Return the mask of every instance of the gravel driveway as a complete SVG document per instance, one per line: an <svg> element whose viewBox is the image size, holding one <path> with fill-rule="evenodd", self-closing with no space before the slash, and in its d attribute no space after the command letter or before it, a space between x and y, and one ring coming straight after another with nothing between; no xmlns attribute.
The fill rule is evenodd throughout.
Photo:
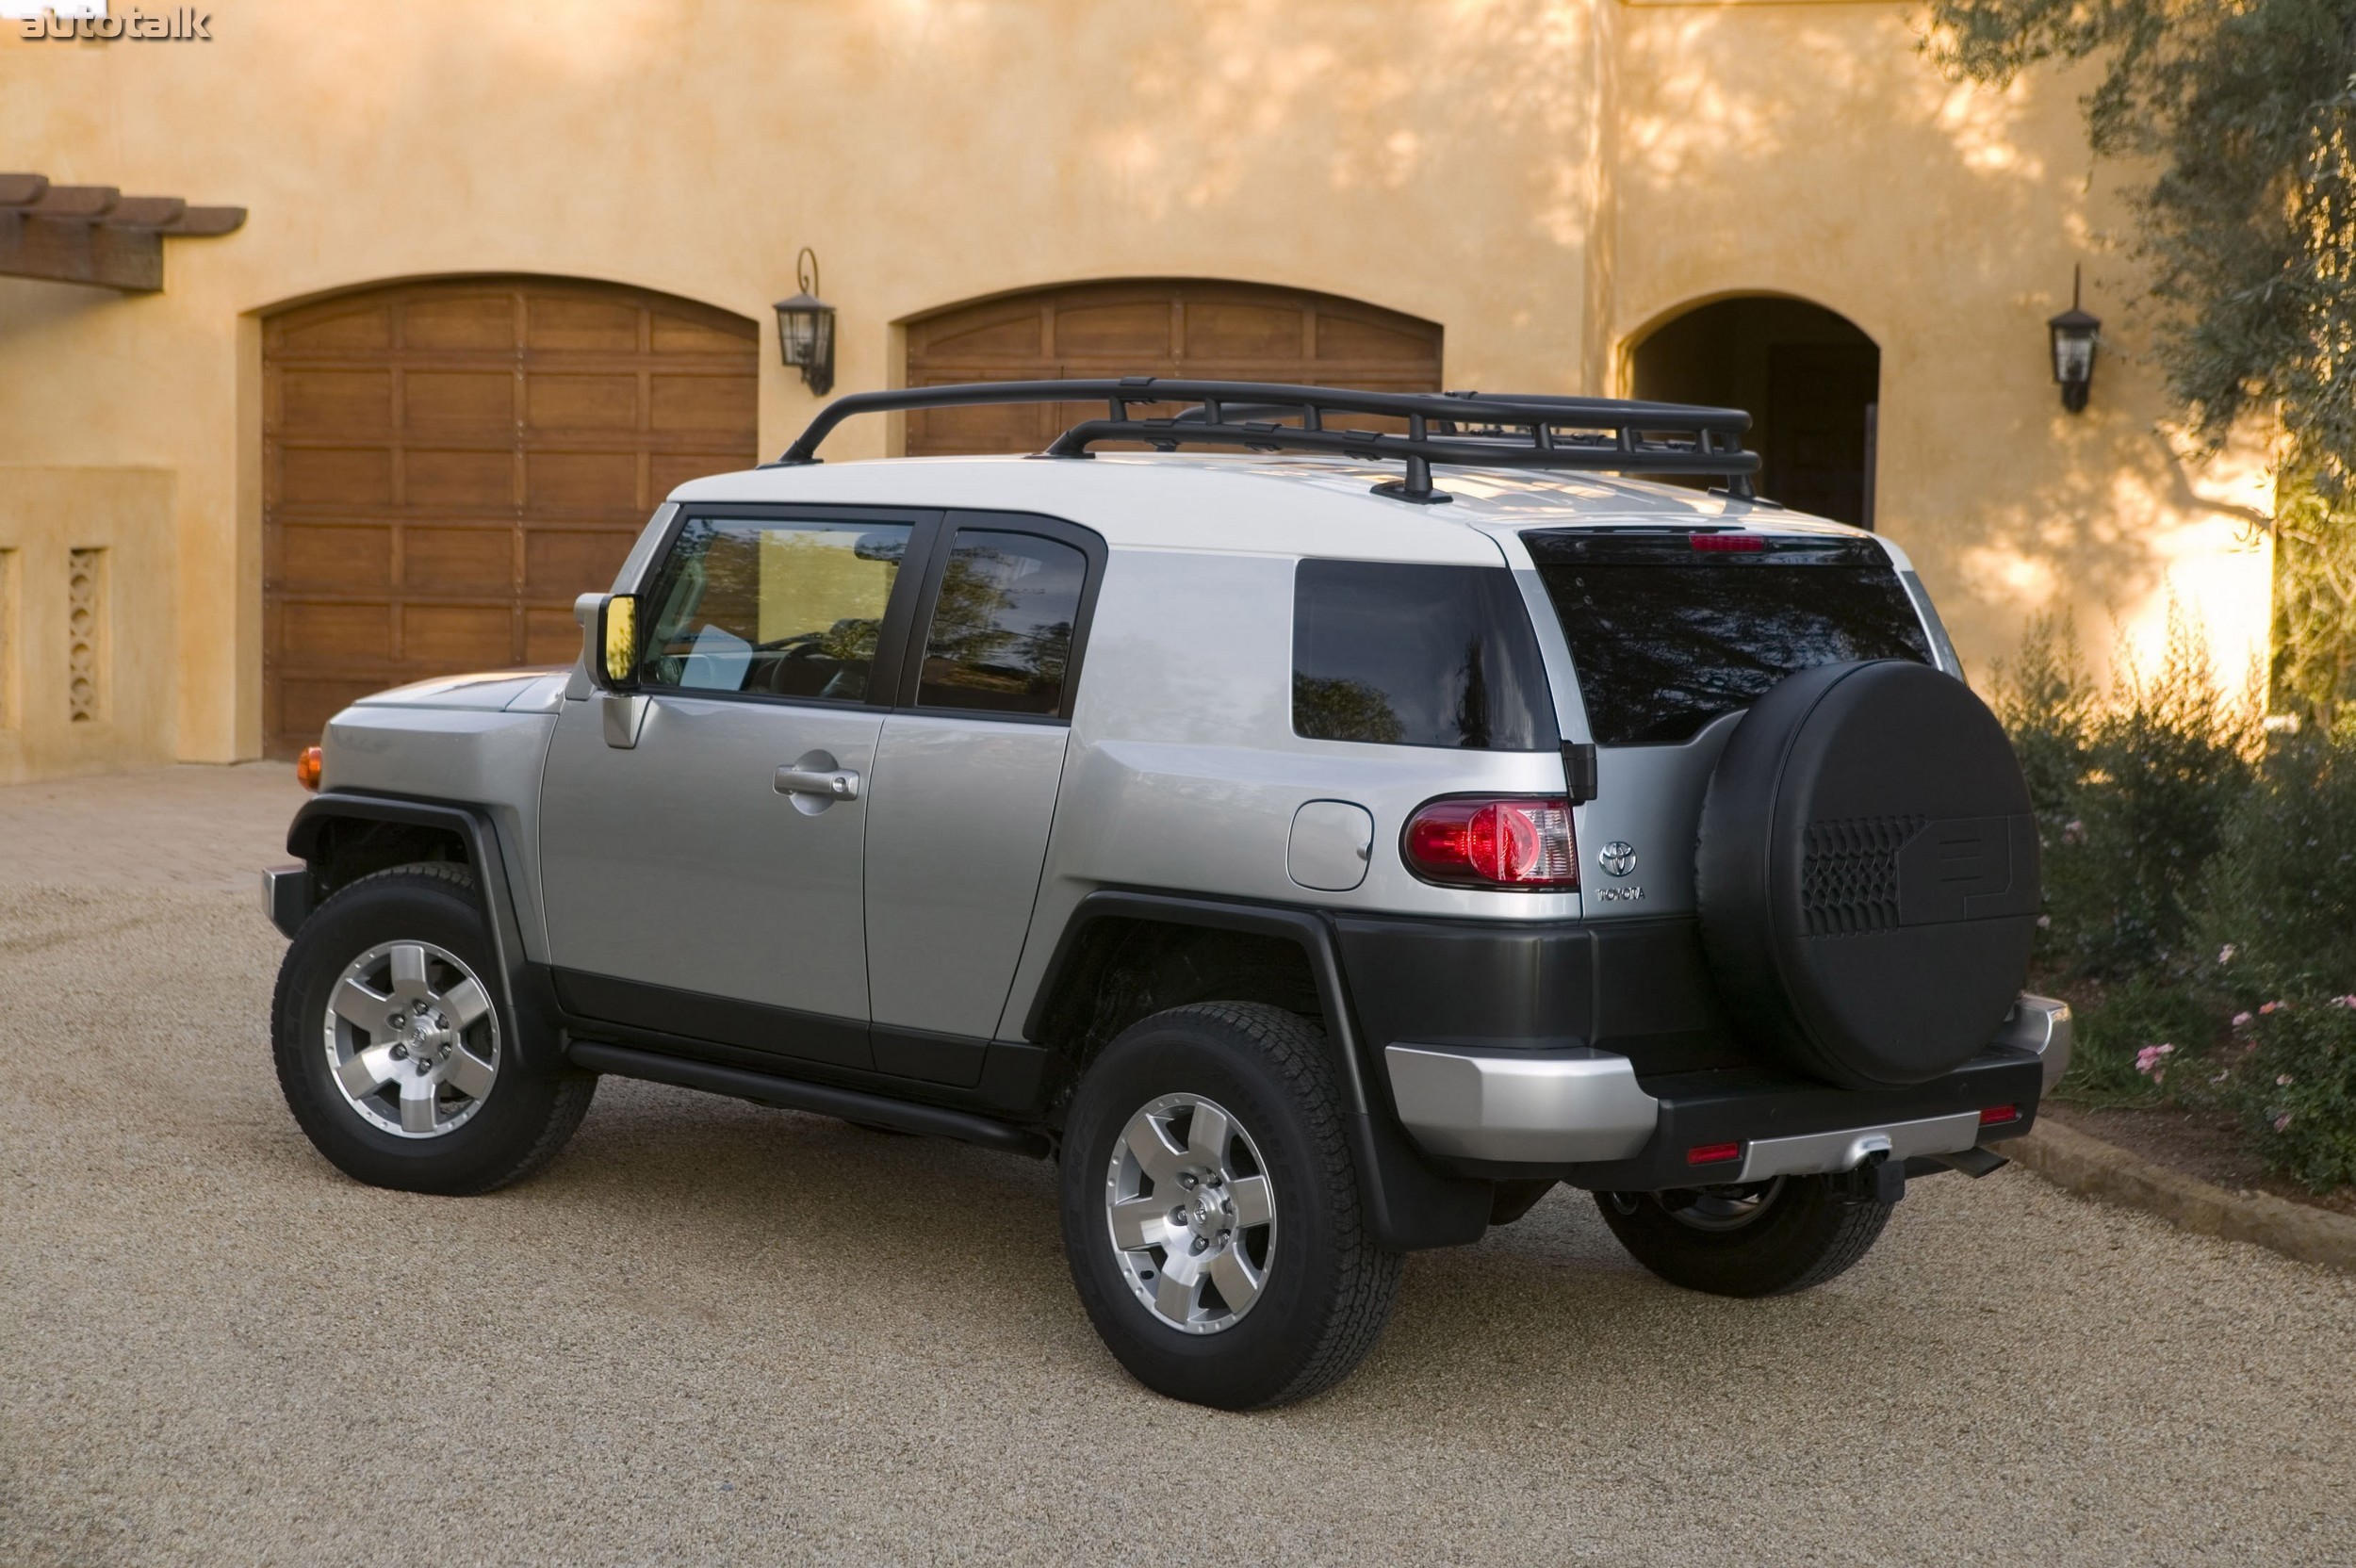
<svg viewBox="0 0 2356 1568"><path fill-rule="evenodd" d="M2350 1563L2356 1549L2356 1281L2072 1199L2021 1172L1918 1183L1875 1252L1813 1295L1748 1305L1675 1291L1625 1259L1582 1196L1562 1191L1478 1247L1415 1257L1388 1338L1351 1382L1308 1406L1242 1417L1166 1403L1131 1384L1098 1347L1064 1279L1047 1166L634 1083L608 1082L571 1148L537 1180L483 1200L439 1200L358 1187L313 1154L280 1104L263 1021L281 941L258 916L248 868L271 861L294 793L277 766L0 791L0 1563L932 1562L1709 1563Z"/></svg>

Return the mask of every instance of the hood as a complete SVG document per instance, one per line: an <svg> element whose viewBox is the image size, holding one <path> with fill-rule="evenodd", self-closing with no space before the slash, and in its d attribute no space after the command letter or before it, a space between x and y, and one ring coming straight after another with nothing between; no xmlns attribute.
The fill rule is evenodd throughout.
<svg viewBox="0 0 2356 1568"><path fill-rule="evenodd" d="M413 683L363 697L355 707L405 707L481 710L534 710L549 707L561 697L567 672L564 667L542 667L443 677Z"/></svg>

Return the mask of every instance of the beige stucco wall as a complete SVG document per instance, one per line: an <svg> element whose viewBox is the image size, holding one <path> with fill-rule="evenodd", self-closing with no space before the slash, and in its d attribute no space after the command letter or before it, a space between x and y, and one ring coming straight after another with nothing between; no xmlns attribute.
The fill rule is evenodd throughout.
<svg viewBox="0 0 2356 1568"><path fill-rule="evenodd" d="M90 468L0 466L0 783L159 764L172 760L176 713L173 476L155 468ZM74 550L101 551L90 597L96 624L82 629L91 662L81 671L95 686L83 718L74 716L71 568Z"/></svg>
<svg viewBox="0 0 2356 1568"><path fill-rule="evenodd" d="M2164 387L2135 311L2136 271L2121 253L2132 225L2119 188L2140 172L2094 164L2083 140L2078 98L2089 75L2033 75L2003 93L1953 86L1915 59L1911 12L1886 4L1636 5L1619 9L1609 318L1618 363L1649 327L1697 300L1736 292L1790 293L1842 313L1875 339L1883 353L1876 523L1917 559L1968 662L1981 672L2016 645L2027 612L2068 607L2099 673L2122 654L2148 665L2157 658L2171 596L2205 627L2222 678L2235 688L2266 647L2270 557L2262 529L2273 493L2263 452L2243 448L2203 466L2164 424ZM2075 263L2086 265L2086 305L2105 319L2092 402L2081 416L2063 411L2045 353L2047 318L2069 305Z"/></svg>
<svg viewBox="0 0 2356 1568"><path fill-rule="evenodd" d="M2160 406L2149 373L2108 352L2089 415L2067 420L2045 376L2042 320L2117 209L2089 196L2070 88L2038 82L2002 96L1947 89L1915 58L1902 5L1627 8L1618 0L1105 5L1081 0L416 0L396 8L243 0L214 12L211 43L22 43L0 28L0 143L8 163L67 180L249 206L249 224L229 238L169 242L166 293L143 298L0 279L0 463L168 468L178 620L171 742L192 760L248 757L259 747L259 313L298 299L391 278L472 271L533 271L629 283L696 299L763 321L761 444L780 449L814 404L777 364L767 303L791 290L795 250L813 245L841 316L841 390L893 380L897 320L947 303L1022 286L1121 275L1220 276L1339 292L1444 323L1450 385L1610 391L1627 345L1660 315L1715 293L1774 288L1842 309L1884 345L1882 514L1923 564L1975 663L2007 648L2027 608L2050 596L2073 601L2098 645L2114 613L2145 627L2173 581L2206 612L2229 664L2263 629L2266 568L2148 433ZM843 456L883 449L879 420L839 436Z"/></svg>

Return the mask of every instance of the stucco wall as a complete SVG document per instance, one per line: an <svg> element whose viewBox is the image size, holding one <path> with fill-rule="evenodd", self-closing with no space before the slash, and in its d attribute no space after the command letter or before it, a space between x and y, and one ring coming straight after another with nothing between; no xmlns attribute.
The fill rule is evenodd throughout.
<svg viewBox="0 0 2356 1568"><path fill-rule="evenodd" d="M2164 388L2131 302L2140 284L2121 247L2132 227L2119 188L2141 172L2094 164L2084 143L2078 102L2091 77L2033 74L2004 93L1951 86L1917 58L1909 9L1885 5L1641 5L1623 7L1613 61L1618 119L1608 313L1619 358L1656 323L1698 301L1741 291L1790 294L1839 311L1874 338L1882 352L1876 524L1913 554L1975 675L2015 647L2028 612L2066 607L2099 675L2124 654L2148 665L2158 658L2171 596L2205 628L2221 678L2233 688L2266 646L2271 482L2262 453L2242 449L2204 466L2164 425ZM2081 416L2064 412L2050 374L2045 319L2070 304L2073 263L2086 265L2086 304L2105 320L2092 400Z"/></svg>
<svg viewBox="0 0 2356 1568"><path fill-rule="evenodd" d="M174 755L176 615L172 475L160 469L0 466L0 783L170 762ZM101 552L85 565L84 625L74 626L74 553ZM74 684L77 674L86 683L77 719Z"/></svg>
<svg viewBox="0 0 2356 1568"><path fill-rule="evenodd" d="M327 8L299 0L247 0L214 14L211 43L22 43L0 28L0 144L13 167L253 210L229 238L169 242L166 293L140 298L0 279L0 462L169 468L178 599L175 746L194 760L251 756L259 745L259 312L362 283L462 271L540 272L638 284L763 319L761 445L780 449L814 405L777 362L767 303L792 290L795 250L813 245L841 316L841 390L893 380L896 320L1017 286L1125 275L1219 276L1338 292L1444 323L1450 385L1608 391L1626 346L1661 314L1726 290L1779 289L1846 312L1884 347L1882 515L1921 560L1977 664L2009 647L2024 609L2051 596L2074 601L2099 647L2109 611L2146 625L2172 580L2206 612L2229 664L2264 628L2265 563L2162 457L2151 375L2107 352L2089 415L2068 421L2045 378L2041 321L2115 210L2083 190L2085 157L2067 86L1959 94L1917 61L1899 4L1629 8L1613 0L1141 6L953 0L630 0ZM882 451L884 424L839 436L842 456Z"/></svg>

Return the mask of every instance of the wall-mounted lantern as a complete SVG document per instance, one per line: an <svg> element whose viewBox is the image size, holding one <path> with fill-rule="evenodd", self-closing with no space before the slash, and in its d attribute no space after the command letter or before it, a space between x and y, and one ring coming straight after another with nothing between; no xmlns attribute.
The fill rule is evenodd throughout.
<svg viewBox="0 0 2356 1568"><path fill-rule="evenodd" d="M816 297L819 266L813 251L805 246L797 257L797 294L775 303L783 365L800 369L806 384L818 396L827 395L834 383L835 308Z"/></svg>
<svg viewBox="0 0 2356 1568"><path fill-rule="evenodd" d="M2083 270L2073 268L2072 307L2050 318L2049 325L2053 379L2061 387L2064 407L2072 414L2082 412L2088 401L2101 321L2079 306Z"/></svg>

